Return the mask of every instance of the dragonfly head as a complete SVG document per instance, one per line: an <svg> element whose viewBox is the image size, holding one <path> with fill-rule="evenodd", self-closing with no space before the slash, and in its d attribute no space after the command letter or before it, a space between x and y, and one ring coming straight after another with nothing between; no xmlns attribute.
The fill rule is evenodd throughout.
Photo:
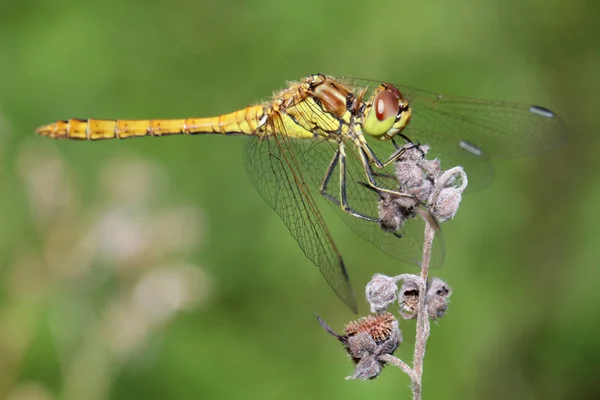
<svg viewBox="0 0 600 400"><path fill-rule="evenodd" d="M412 112L408 101L395 86L388 84L381 84L375 91L370 99L366 104L362 126L363 133L370 135L382 141L390 140L397 133L406 127L410 120Z"/></svg>

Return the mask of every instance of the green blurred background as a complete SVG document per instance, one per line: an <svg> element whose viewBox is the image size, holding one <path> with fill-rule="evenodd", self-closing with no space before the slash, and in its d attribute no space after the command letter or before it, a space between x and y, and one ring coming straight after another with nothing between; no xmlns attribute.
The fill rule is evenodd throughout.
<svg viewBox="0 0 600 400"><path fill-rule="evenodd" d="M375 382L343 381L353 368L339 345L318 326L312 313L316 311L338 330L353 317L294 242L283 223L253 189L243 167L244 138L204 137L95 142L57 142L33 135L36 126L69 117L130 118L169 118L207 116L231 111L267 97L290 81L318 72L391 81L445 93L539 104L559 112L570 128L568 142L559 149L531 158L498 162L492 187L466 196L456 219L444 226L447 258L444 268L435 272L455 289L449 314L433 326L425 362L424 395L432 399L525 399L600 398L600 334L599 245L598 112L600 105L600 3L582 0L424 1L189 1L9 1L0 2L0 282L0 398L19 399L305 399L410 398L409 380L390 367ZM398 273L415 270L384 255L346 228L330 209L324 210L360 296L373 272ZM396 355L411 360L414 326L413 322L401 322L406 340Z"/></svg>

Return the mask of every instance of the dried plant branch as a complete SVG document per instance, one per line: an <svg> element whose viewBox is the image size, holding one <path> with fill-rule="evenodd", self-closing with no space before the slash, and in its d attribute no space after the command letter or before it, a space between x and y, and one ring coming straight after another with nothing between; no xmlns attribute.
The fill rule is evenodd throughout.
<svg viewBox="0 0 600 400"><path fill-rule="evenodd" d="M413 400L420 400L422 396L422 384L423 364L426 348L427 341L430 333L430 328L429 315L426 302L427 294L425 290L420 290L418 303L415 346L413 356L413 374L408 374L411 378L411 383L413 395ZM426 222L425 227L423 253L420 276L423 283L427 282L429 265L435 233L434 229Z"/></svg>
<svg viewBox="0 0 600 400"><path fill-rule="evenodd" d="M347 379L375 379L386 365L396 366L410 377L413 400L422 399L422 378L425 352L430 330L430 319L438 319L445 315L452 290L445 282L438 278L429 279L428 273L432 259L435 235L440 229L439 223L454 218L467 184L467 176L460 166L445 171L441 170L439 161L423 159L428 148L424 146L409 146L396 163L396 177L399 185L398 192L380 191L366 185L368 189L377 191L379 198L379 223L382 230L401 234L406 222L419 218L425 222L424 235L419 275L403 274L392 277L376 273L364 289L372 314L347 324L343 334L337 333L318 318L324 329L343 343L355 364L355 372ZM390 306L397 302L401 316L405 319L416 319L415 339L412 367L392 354L402 342L402 335L398 321L388 310Z"/></svg>
<svg viewBox="0 0 600 400"><path fill-rule="evenodd" d="M411 380L411 382L417 380L414 370L407 364L400 359L390 354L386 354L379 356L379 360L389 365L395 366L399 368L409 376Z"/></svg>

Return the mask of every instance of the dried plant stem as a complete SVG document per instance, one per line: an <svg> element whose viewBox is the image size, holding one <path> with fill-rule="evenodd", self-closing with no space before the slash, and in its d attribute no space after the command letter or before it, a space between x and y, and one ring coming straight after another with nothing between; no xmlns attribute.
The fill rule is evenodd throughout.
<svg viewBox="0 0 600 400"><path fill-rule="evenodd" d="M416 337L413 358L413 364L412 368L407 364L398 358L390 354L384 354L379 356L379 360L387 364L396 366L408 375L411 380L411 385L413 396L413 400L421 400L422 396L422 384L423 362L426 349L426 345L430 332L430 324L426 301L428 272L431 256L435 231L431 225L426 222L424 236L423 254L420 277L404 274L393 277L395 281L416 280L419 287L419 296L417 310Z"/></svg>
<svg viewBox="0 0 600 400"><path fill-rule="evenodd" d="M426 290L419 290L418 315L417 313L416 334L415 345L413 357L413 374L410 373L413 396L413 400L420 400L422 396L422 384L423 362L426 349L426 345L430 331L430 326L426 302ZM424 286L426 285L428 277L428 272L435 232L429 223L425 223L425 227L423 253L420 275Z"/></svg>
<svg viewBox="0 0 600 400"><path fill-rule="evenodd" d="M387 364L395 366L399 368L409 376L412 383L416 378L415 374L412 368L407 364L400 359L390 354L385 354L380 356L379 355L379 359Z"/></svg>
<svg viewBox="0 0 600 400"><path fill-rule="evenodd" d="M382 346L372 346L374 350L355 353L354 360L358 360L352 379L371 379L377 376L385 364L395 365L410 377L413 400L422 400L422 380L424 360L428 338L430 334L430 319L435 320L444 316L448 308L448 301L453 289L440 278L433 278L429 283L428 275L433 249L435 234L439 229L439 223L454 218L461 200L462 193L467 186L467 177L462 168L458 166L443 172L439 160L426 160L424 156L429 147L410 144L403 152L396 162L395 173L398 183L398 193L371 188L379 194L378 210L380 227L385 231L389 232L401 230L406 220L420 217L425 223L420 275L403 274L392 277L376 273L366 287L365 294L371 310L377 316L384 315L390 305L397 302L401 317L407 320L416 319L415 340L412 366L391 355L398 346L384 348L392 351L382 351ZM427 204L427 209L421 206Z"/></svg>

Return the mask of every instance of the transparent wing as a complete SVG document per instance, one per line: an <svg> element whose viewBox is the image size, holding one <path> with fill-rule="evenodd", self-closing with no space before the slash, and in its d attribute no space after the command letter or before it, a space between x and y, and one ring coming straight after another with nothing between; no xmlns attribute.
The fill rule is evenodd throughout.
<svg viewBox="0 0 600 400"><path fill-rule="evenodd" d="M266 201L281 217L307 257L316 264L329 284L336 293L353 311L357 313L357 306L353 291L341 256L303 178L303 172L299 163L301 156L292 144L296 142L311 142L305 139L293 139L281 134L263 137L253 136L248 143L245 163L248 174L257 190Z"/></svg>
<svg viewBox="0 0 600 400"><path fill-rule="evenodd" d="M355 212L367 217L377 220L379 216L379 194L363 186L361 182L366 182L364 168L354 145L351 141L345 141L344 146L346 153L346 169L345 179L342 178L339 162L331 172L326 188L326 193L336 201L326 200L349 227L365 239L389 255L410 264L420 265L423 247L424 219L417 217L407 221L403 228L393 233L382 230L379 223L359 218L343 210L340 204L341 199L342 181L344 181L348 206ZM296 150L304 155L302 168L312 180L315 187L320 188L326 173L332 161L339 144L331 141L322 140L308 142L294 141L293 147L303 147ZM384 170L377 170L377 181L381 186L397 191L398 184L395 180L393 166L389 166ZM440 233L434 242L431 264L431 268L438 268L442 266L444 259L444 242Z"/></svg>
<svg viewBox="0 0 600 400"><path fill-rule="evenodd" d="M462 166L468 175L469 183L467 189L469 192L487 187L492 183L494 175L494 170L492 162L490 158L484 155L476 156L462 152L451 152L446 149L440 150L441 146L439 142L432 141L427 139L426 135L413 136L407 128L404 132L413 142L423 145L429 145L430 149L427 155L428 160L438 158L441 162L442 169L448 169L457 166ZM369 145L381 161L385 161L392 153L395 149L393 143L389 142L383 142L367 136L366 138ZM401 138L395 139L400 147L406 142Z"/></svg>
<svg viewBox="0 0 600 400"><path fill-rule="evenodd" d="M410 101L413 112L411 121L403 133L412 140L431 147L430 156L439 157L444 166L462 165L468 174L470 187L483 187L491 182L493 173L489 159L515 157L533 154L556 147L565 140L566 128L562 120L551 111L542 107L502 101L493 101L444 95L426 91L402 85L395 85ZM367 89L366 99L369 95L368 91L377 87L380 82L359 79L345 78L340 80L358 93Z"/></svg>
<svg viewBox="0 0 600 400"><path fill-rule="evenodd" d="M329 170L329 180L326 186L326 200L350 228L380 249L393 257L411 264L419 265L422 257L424 226L425 222L419 217L408 221L402 229L392 233L382 230L378 222L379 216L379 194L361 185L368 180L358 150L348 136L344 137L332 133L328 137L319 136L312 139L296 140L287 138L288 146L295 154L302 155L298 159L299 166L309 179L313 189L319 193L325 177ZM332 121L330 116L325 118L323 109L314 103L303 102L295 105L301 112L296 114L296 119L306 126L315 125L326 131L334 131L340 126L341 120ZM378 175L376 180L380 186L394 191L399 188L395 177L393 164L384 169L373 168ZM440 232L434 243L431 266L433 268L442 266L444 258L444 243ZM343 144L346 154L345 178L342 179L340 165L336 162L331 169L334 156L339 149L341 143ZM356 213L375 220L371 221L357 217L343 210L341 204L342 181L345 188L348 205ZM396 149L392 142L378 142L378 156L389 157Z"/></svg>

